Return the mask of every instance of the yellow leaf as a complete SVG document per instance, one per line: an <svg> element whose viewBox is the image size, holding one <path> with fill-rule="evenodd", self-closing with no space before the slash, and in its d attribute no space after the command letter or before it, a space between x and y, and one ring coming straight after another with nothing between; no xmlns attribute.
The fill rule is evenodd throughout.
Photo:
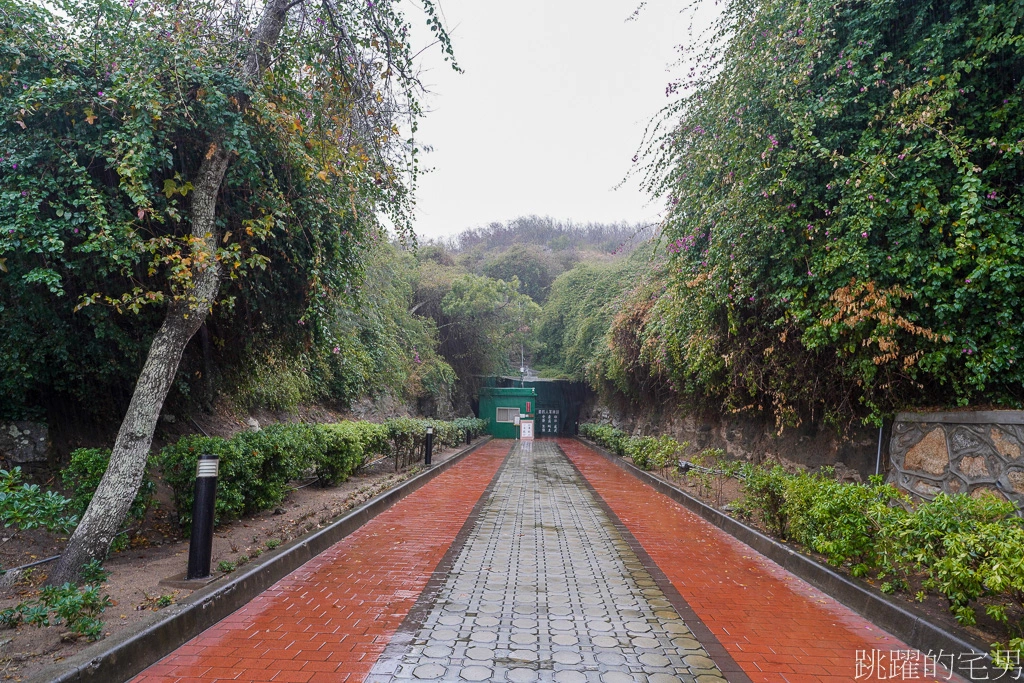
<svg viewBox="0 0 1024 683"><path fill-rule="evenodd" d="M91 108L87 108L83 111L86 115L86 120L88 124L92 125L97 118L97 117Z"/></svg>
<svg viewBox="0 0 1024 683"><path fill-rule="evenodd" d="M232 231L228 230L224 235L222 241L225 245L228 241L231 235L232 235Z"/></svg>
<svg viewBox="0 0 1024 683"><path fill-rule="evenodd" d="M0 271L4 272L8 272L8 268L6 266L6 258L0 258Z"/></svg>
<svg viewBox="0 0 1024 683"><path fill-rule="evenodd" d="M327 178L327 172L325 171L320 171L317 175L322 181L326 182Z"/></svg>

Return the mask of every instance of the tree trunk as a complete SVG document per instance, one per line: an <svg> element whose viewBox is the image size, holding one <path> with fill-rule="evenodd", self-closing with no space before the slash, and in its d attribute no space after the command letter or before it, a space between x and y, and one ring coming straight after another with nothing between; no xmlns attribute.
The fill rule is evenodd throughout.
<svg viewBox="0 0 1024 683"><path fill-rule="evenodd" d="M184 349L206 318L219 290L220 268L217 259L216 202L230 159L223 135L213 135L213 140L197 173L190 206L191 234L194 239L191 251L194 266L193 281L182 297L171 303L163 323L155 336L115 442L108 467L83 517L48 580L51 586L77 580L83 565L92 560L105 558L113 540L121 528L141 483L160 412L177 372ZM267 65L267 56L281 34L290 4L287 0L273 0L266 5L252 40L250 50L242 69L245 81L252 84Z"/></svg>
<svg viewBox="0 0 1024 683"><path fill-rule="evenodd" d="M217 242L214 222L217 197L230 157L219 140L211 145L212 152L203 162L194 185L191 208L192 236L196 238L190 252L196 266L192 283L182 298L171 303L164 321L154 338L114 445L108 467L83 517L48 580L52 586L76 580L83 565L93 559L105 559L113 540L120 530L141 484L154 433L163 404L176 375L182 354L189 341L204 321L219 290L220 269L215 257Z"/></svg>

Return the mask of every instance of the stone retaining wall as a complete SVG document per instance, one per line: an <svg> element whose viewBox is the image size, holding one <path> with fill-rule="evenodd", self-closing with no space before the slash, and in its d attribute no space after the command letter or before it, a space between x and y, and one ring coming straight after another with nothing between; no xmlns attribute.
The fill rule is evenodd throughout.
<svg viewBox="0 0 1024 683"><path fill-rule="evenodd" d="M920 498L931 499L941 491L949 494L966 493L975 496L990 492L1024 506L1024 411L999 410L970 412L899 413L893 425L889 451L891 468L888 481Z"/></svg>
<svg viewBox="0 0 1024 683"><path fill-rule="evenodd" d="M18 421L10 422L0 421L0 466L8 469L18 466L29 468L46 465L50 444L47 424L25 421Z"/></svg>

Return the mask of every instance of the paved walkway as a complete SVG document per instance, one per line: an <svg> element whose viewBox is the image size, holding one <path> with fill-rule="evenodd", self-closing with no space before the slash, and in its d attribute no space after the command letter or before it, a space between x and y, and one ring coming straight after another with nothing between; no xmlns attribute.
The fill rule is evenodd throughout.
<svg viewBox="0 0 1024 683"><path fill-rule="evenodd" d="M282 581L270 591L142 673L136 680L144 683L200 681L370 681L374 683L415 680L592 683L719 683L878 680L948 680L948 671L929 678L918 653L573 440L526 442L492 441ZM900 671L865 666L867 653L917 655L916 676Z"/></svg>
<svg viewBox="0 0 1024 683"><path fill-rule="evenodd" d="M330 549L274 585L270 590L152 666L135 679L139 683L183 683L218 681L330 682L359 681L365 677L409 613L509 451L511 443L492 441L364 525Z"/></svg>
<svg viewBox="0 0 1024 683"><path fill-rule="evenodd" d="M720 671L697 641L566 458L549 441L525 442L513 452L454 566L411 645L381 659L369 680L378 683L411 679L539 681L613 683L633 681L644 674L651 683L677 683L681 680L724 683Z"/></svg>

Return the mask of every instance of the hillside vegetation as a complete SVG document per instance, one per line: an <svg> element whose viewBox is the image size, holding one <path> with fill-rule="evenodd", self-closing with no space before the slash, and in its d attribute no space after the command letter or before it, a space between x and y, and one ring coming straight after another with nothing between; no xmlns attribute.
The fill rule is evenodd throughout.
<svg viewBox="0 0 1024 683"><path fill-rule="evenodd" d="M702 48L691 54L694 69L667 89L678 97L664 112L648 144L647 187L665 199L668 209L658 246L668 263L641 267L628 278L586 267L555 281L542 330L555 333L546 347L567 373L644 400L667 397L720 410L762 412L787 425L812 416L843 425L858 417L874 420L910 405L1019 405L1024 397L1024 262L1020 181L1024 164L1024 42L1021 35L1024 2L789 3L778 0L732 0Z"/></svg>

